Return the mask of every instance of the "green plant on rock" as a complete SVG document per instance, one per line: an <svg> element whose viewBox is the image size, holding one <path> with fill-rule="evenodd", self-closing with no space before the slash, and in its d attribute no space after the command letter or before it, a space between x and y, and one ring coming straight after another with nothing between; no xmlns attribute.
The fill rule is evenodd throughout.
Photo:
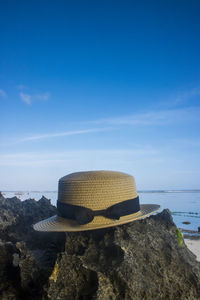
<svg viewBox="0 0 200 300"><path fill-rule="evenodd" d="M183 246L183 233L182 232L178 227L176 232L177 234L177 241L179 245L179 246Z"/></svg>

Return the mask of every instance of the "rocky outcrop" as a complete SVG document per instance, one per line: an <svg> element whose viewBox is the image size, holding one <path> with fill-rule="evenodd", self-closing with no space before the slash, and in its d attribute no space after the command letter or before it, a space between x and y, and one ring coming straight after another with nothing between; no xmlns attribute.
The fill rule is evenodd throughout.
<svg viewBox="0 0 200 300"><path fill-rule="evenodd" d="M200 264L196 261L195 256L187 248L184 243L181 231L177 229L168 210L143 220L111 228L86 232L62 234L56 233L42 233L33 231L31 224L56 213L56 208L44 197L40 201L28 200L22 202L17 199L6 199L0 197L0 266L0 299L40 299L44 300L51 299L67 300L82 299L108 300L135 299L160 299L185 300L200 299Z"/></svg>
<svg viewBox="0 0 200 300"><path fill-rule="evenodd" d="M47 281L54 267L55 262L57 258L57 254L64 250L65 234L63 233L48 233L46 234L34 231L32 227L32 224L44 218L52 216L56 213L56 208L50 204L50 201L43 196L38 202L33 199L29 199L23 202L16 197L7 199L0 195L0 300L29 299L42 299L43 290L43 286Z"/></svg>

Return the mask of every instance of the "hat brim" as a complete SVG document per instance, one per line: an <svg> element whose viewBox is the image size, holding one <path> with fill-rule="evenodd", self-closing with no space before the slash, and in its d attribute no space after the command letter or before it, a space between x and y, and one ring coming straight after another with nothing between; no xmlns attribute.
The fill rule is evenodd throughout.
<svg viewBox="0 0 200 300"><path fill-rule="evenodd" d="M41 221L33 225L33 227L36 231L59 232L74 232L92 230L110 227L112 227L124 224L137 220L147 217L152 214L156 212L160 209L160 206L156 204L141 204L140 207L140 211L137 213L132 214L124 217L122 217L118 220L109 220L109 224L107 219L103 217L94 217L97 218L101 218L101 221L101 222L97 223L95 221L95 224L92 222L88 224L84 225L80 225L74 220L66 219L55 215L47 219ZM102 219L105 219L105 223L103 222L102 221Z"/></svg>

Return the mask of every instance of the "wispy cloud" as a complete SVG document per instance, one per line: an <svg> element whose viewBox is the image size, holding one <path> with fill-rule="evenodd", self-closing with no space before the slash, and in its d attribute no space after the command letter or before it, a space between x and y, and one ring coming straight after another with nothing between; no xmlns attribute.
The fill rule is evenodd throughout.
<svg viewBox="0 0 200 300"><path fill-rule="evenodd" d="M16 89L23 90L28 89L26 88L28 87L22 84L20 84L16 86L18 88Z"/></svg>
<svg viewBox="0 0 200 300"><path fill-rule="evenodd" d="M119 125L128 125L155 126L188 121L195 121L200 120L200 107L189 107L191 108L177 109L165 110L153 111L137 114L128 115L101 119L89 121L84 123L96 124L100 124Z"/></svg>
<svg viewBox="0 0 200 300"><path fill-rule="evenodd" d="M175 104L177 104L188 101L189 100L194 97L200 96L200 87L196 87L194 88L184 92L180 92L175 99Z"/></svg>
<svg viewBox="0 0 200 300"><path fill-rule="evenodd" d="M67 136L76 135L81 135L90 133L94 133L104 131L112 130L114 128L108 127L106 128L94 128L81 130L69 131L53 133L42 134L29 136L19 140L19 142L29 141L40 140L52 138Z"/></svg>
<svg viewBox="0 0 200 300"><path fill-rule="evenodd" d="M51 94L48 92L36 94L33 94L21 92L20 93L19 95L22 101L29 105L34 101L36 100L43 101L47 101L50 97Z"/></svg>
<svg viewBox="0 0 200 300"><path fill-rule="evenodd" d="M116 161L118 164L122 164L125 162L129 165L131 161L137 162L139 158L148 159L159 162L161 158L158 157L160 153L158 149L143 146L142 148L132 149L104 149L100 150L96 149L90 150L86 149L66 151L67 152L27 152L4 154L0 154L0 165L4 166L8 165L13 166L31 166L60 164L63 165L63 163L72 165L87 164L92 161L98 164L100 169L102 162L106 163L115 168ZM85 165L84 169L88 167Z"/></svg>
<svg viewBox="0 0 200 300"><path fill-rule="evenodd" d="M198 86L196 87L187 89L187 90L178 91L167 98L169 99L161 100L163 101L156 103L161 107L169 107L167 108L179 107L182 105L187 105L190 103L191 106L191 103L197 100L200 100L200 86Z"/></svg>
<svg viewBox="0 0 200 300"><path fill-rule="evenodd" d="M0 97L6 98L7 97L7 93L2 89L0 89Z"/></svg>
<svg viewBox="0 0 200 300"><path fill-rule="evenodd" d="M183 149L189 148L193 148L193 149L197 148L197 150L200 146L200 138L178 138L178 137L175 139L171 139L170 143Z"/></svg>
<svg viewBox="0 0 200 300"><path fill-rule="evenodd" d="M22 92L19 94L22 101L29 105L31 104L31 102L32 96L30 94L26 94Z"/></svg>
<svg viewBox="0 0 200 300"><path fill-rule="evenodd" d="M50 93L48 92L44 92L46 93L36 94L34 97L37 99L43 101L47 101L50 97Z"/></svg>

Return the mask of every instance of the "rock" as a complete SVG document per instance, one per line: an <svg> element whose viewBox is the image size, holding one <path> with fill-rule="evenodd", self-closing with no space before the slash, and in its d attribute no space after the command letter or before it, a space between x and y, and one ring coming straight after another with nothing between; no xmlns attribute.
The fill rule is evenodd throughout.
<svg viewBox="0 0 200 300"><path fill-rule="evenodd" d="M100 300L115 299L200 299L200 264L195 260L195 256L188 250L183 241L178 240L178 232L174 223L168 210L164 210L163 212L149 218L124 225L106 229L76 233L68 233L66 237L65 252L58 257L56 264L48 283L45 288L50 299L96 299Z"/></svg>
<svg viewBox="0 0 200 300"><path fill-rule="evenodd" d="M18 291L17 286L18 285L20 280L19 275L18 268L14 265L13 264L13 255L18 252L14 244L10 242L2 242L1 240L0 245L0 295L0 299L17 299L19 295Z"/></svg>
<svg viewBox="0 0 200 300"><path fill-rule="evenodd" d="M198 232L200 232L200 225L198 228Z"/></svg>
<svg viewBox="0 0 200 300"><path fill-rule="evenodd" d="M200 299L200 264L195 260L195 255L190 252L185 245L182 233L175 225L169 211L165 210L161 213L142 220L111 228L85 232L69 233L49 233L35 232L31 224L48 217L56 213L56 208L51 205L49 200L43 197L39 202L32 199L21 202L18 198L6 199L0 196L0 266L0 300L17 299L46 300L50 299L69 300L89 299L93 300L150 299L183 299Z"/></svg>
<svg viewBox="0 0 200 300"><path fill-rule="evenodd" d="M33 199L29 199L23 202L15 197L6 199L0 195L0 267L0 299L5 300L20 299L42 299L43 289L43 284L47 281L53 270L58 253L64 249L65 237L65 233L47 233L47 234L34 231L32 227L32 224L44 218L50 217L56 213L56 208L50 204L49 200L43 197L40 201L36 201Z"/></svg>
<svg viewBox="0 0 200 300"><path fill-rule="evenodd" d="M3 194L0 190L0 198L4 198Z"/></svg>

